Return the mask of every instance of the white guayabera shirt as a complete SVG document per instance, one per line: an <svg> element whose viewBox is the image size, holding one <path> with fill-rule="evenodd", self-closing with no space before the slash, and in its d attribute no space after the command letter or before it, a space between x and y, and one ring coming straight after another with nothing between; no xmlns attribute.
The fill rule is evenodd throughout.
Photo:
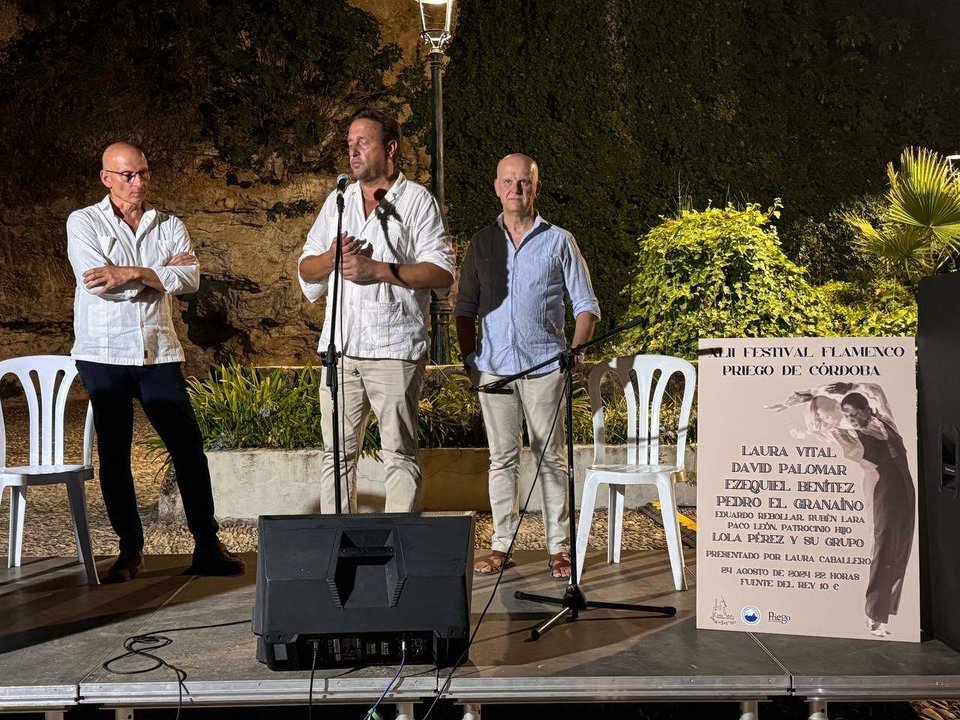
<svg viewBox="0 0 960 720"><path fill-rule="evenodd" d="M67 221L68 255L76 280L74 311L75 342L71 354L74 359L117 365L146 365L184 361L184 354L173 324L171 296L195 292L199 288L200 265L166 267L166 263L177 253L193 253L191 241L181 220L147 205L136 233L115 214L108 195L100 203L72 212ZM85 289L82 276L85 271L106 265L147 267L155 271L166 292L161 292L135 281L101 294Z"/></svg>
<svg viewBox="0 0 960 720"><path fill-rule="evenodd" d="M427 189L405 179L402 172L377 207L365 218L361 189L358 183L350 185L344 193L343 232L366 242L363 252L373 259L387 263L410 264L427 261L453 274L454 255L445 231L437 202ZM358 358L385 358L418 361L427 351L427 319L429 315L430 291L411 289L386 283L358 284L344 280L339 297L343 313L337 320L336 347L345 355ZM300 261L306 257L319 255L328 250L337 230L336 191L329 195L308 235ZM297 273L303 293L310 302L315 302L325 294L332 298L333 284L327 281L307 282ZM328 348L333 303L328 301L319 346L321 353Z"/></svg>

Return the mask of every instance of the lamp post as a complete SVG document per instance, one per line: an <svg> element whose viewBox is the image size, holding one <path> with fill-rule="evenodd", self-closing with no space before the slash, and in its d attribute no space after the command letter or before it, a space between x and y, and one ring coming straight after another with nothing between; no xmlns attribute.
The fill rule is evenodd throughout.
<svg viewBox="0 0 960 720"><path fill-rule="evenodd" d="M416 0L419 9L422 29L421 37L429 47L428 59L430 64L432 78L434 121L434 141L432 151L432 191L438 202L444 226L448 230L445 207L443 136L443 95L442 84L444 49L451 38L451 24L454 0ZM451 310L449 302L433 293L431 297L431 341L430 356L432 361L439 364L450 364L449 325Z"/></svg>

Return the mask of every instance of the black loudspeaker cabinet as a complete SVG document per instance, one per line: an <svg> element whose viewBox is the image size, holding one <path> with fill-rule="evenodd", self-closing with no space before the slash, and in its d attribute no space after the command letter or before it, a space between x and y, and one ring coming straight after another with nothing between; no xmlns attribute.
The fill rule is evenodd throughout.
<svg viewBox="0 0 960 720"><path fill-rule="evenodd" d="M960 445L960 274L945 274L924 279L920 284L918 299L918 352L921 480L920 484L922 623L924 631L960 651L960 510L960 487L958 483L957 464Z"/></svg>
<svg viewBox="0 0 960 720"><path fill-rule="evenodd" d="M397 664L401 661L401 642L406 644L406 663L448 666L456 663L468 648L473 556L473 515L362 514L352 515L260 516L259 521L259 545L253 631L258 637L258 660L275 670L288 670Z"/></svg>

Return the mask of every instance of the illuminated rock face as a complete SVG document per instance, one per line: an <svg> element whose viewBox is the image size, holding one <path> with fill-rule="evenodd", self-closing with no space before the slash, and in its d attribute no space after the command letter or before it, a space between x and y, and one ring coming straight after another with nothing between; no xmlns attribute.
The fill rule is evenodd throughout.
<svg viewBox="0 0 960 720"><path fill-rule="evenodd" d="M262 183L253 174L211 177L210 157L178 158L176 170L155 164L150 199L156 206L177 215L186 223L202 267L201 291L178 301L183 316L176 319L189 373L205 375L210 364L234 358L249 365L281 365L317 362L316 349L323 317L323 302L311 305L303 299L296 277L296 264L307 233L323 201L334 185L335 172L328 176L277 174L284 177L281 183ZM79 195L36 198L35 205L13 209L0 207L0 358L42 353L67 354L72 346L72 313L74 281L66 255L65 219L72 210L99 201L106 192L94 176ZM414 4L406 0L353 0L353 4L374 16L380 22L383 42L400 44L403 54L396 71L415 61L420 25ZM406 147L406 176L429 186L429 158L424 147ZM15 14L10 3L0 0L0 39L7 39L16 29Z"/></svg>

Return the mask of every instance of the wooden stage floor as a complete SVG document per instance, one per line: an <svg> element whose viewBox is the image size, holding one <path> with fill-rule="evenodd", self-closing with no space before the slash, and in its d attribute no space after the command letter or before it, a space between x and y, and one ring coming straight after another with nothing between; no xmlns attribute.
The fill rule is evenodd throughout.
<svg viewBox="0 0 960 720"><path fill-rule="evenodd" d="M646 617L641 613L595 610L584 613L579 621L554 627L537 642L529 642L529 629L550 616L554 609L515 599L515 590L560 596L564 585L548 577L545 554L526 550L505 574L466 663L444 689L444 697L461 704L626 701L760 701L786 695L815 701L960 698L960 655L936 640L918 644L841 640L695 629L695 579L692 552L688 560L689 591L674 592L666 552L626 551L621 565L607 565L600 553L589 553L582 586L591 600L677 606L675 618ZM70 558L26 560L21 568L0 572L0 711L49 711L51 717L80 703L110 708L174 707L181 699L174 671L164 666L141 674L117 675L102 669L103 661L124 654L124 640L135 635L156 631L173 641L155 653L187 674L182 699L184 706L241 706L307 704L310 672L274 672L256 661L256 639L248 624L176 632L178 628L250 620L255 594L255 558L250 555L247 574L238 578L197 578L183 575L188 556L148 556L144 572L134 582L88 588L80 565ZM317 671L313 684L313 703L373 703L393 674L394 667ZM428 702L445 683L448 671L426 666L407 666L385 704ZM474 624L494 588L494 578L475 578L473 601ZM120 671L148 667L144 658L129 658L113 665ZM100 562L103 573L110 560Z"/></svg>

